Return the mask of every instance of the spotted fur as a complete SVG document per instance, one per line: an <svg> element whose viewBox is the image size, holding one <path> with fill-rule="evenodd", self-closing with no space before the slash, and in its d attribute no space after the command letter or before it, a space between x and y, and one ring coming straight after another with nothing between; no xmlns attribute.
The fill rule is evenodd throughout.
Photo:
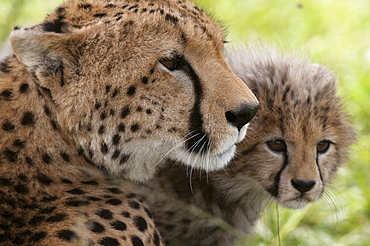
<svg viewBox="0 0 370 246"><path fill-rule="evenodd" d="M223 31L204 12L191 3L185 1L143 0L118 0L114 1L84 0L74 0L61 5L40 24L29 28L15 28L10 37L13 54L0 61L0 245L7 245L161 245L161 238L154 226L149 209L129 188L119 183L120 178L143 182L150 178L165 157L207 170L219 169L225 166L234 154L235 146L245 135L246 125L257 109L257 101L249 89L231 70L223 56Z"/></svg>
<svg viewBox="0 0 370 246"><path fill-rule="evenodd" d="M248 49L229 50L229 60L234 70L253 91L260 102L261 107L255 118L251 121L247 136L237 147L238 155L225 170L207 174L198 170L190 170L177 165L170 161L161 170L157 178L144 187L142 193L146 196L147 202L153 211L156 224L167 245L223 245L234 245L251 230L259 216L265 202L272 198L285 207L296 209L305 207L308 203L317 201L325 191L327 185L336 173L338 167L345 161L349 147L355 135L341 106L341 100L336 94L336 77L326 68L293 55L281 54L272 48L253 47Z"/></svg>

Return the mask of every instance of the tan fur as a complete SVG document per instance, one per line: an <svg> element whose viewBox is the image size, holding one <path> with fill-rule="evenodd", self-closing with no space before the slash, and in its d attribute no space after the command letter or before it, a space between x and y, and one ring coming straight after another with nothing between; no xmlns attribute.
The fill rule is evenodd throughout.
<svg viewBox="0 0 370 246"><path fill-rule="evenodd" d="M345 161L349 147L354 139L354 133L341 106L340 98L336 96L336 79L331 71L321 65L313 64L306 60L292 55L283 55L272 48L252 46L248 49L229 50L228 57L234 70L253 91L260 102L261 107L255 118L250 123L245 140L237 146L238 155L225 170L207 174L198 170L190 170L168 161L167 166L162 168L157 178L141 190L154 214L154 220L167 245L218 245L222 246L233 245L251 229L258 218L264 203L272 197L281 205L293 209L302 208L311 202L317 201L325 191L326 186L334 176L338 167ZM281 151L272 150L268 145L277 140L285 141L286 150ZM330 148L325 152L319 152L322 141L331 141ZM294 187L293 182L302 186Z"/></svg>
<svg viewBox="0 0 370 246"><path fill-rule="evenodd" d="M117 183L114 177L140 181L149 179L165 157L207 170L219 169L226 165L235 152L235 144L244 137L247 123L256 111L257 101L245 84L232 72L223 55L223 31L206 14L193 4L185 1L138 1L134 0L120 1L74 0L61 5L39 25L29 28L16 28L10 36L10 40L14 54L3 60L0 67L0 245L66 245L70 243L85 245L97 244L106 245L160 245L160 238L155 228L149 211L138 196L131 193L130 189Z"/></svg>

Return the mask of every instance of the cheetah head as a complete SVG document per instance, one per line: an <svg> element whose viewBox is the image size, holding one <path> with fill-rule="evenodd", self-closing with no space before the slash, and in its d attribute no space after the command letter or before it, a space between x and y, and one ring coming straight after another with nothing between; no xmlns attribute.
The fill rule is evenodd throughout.
<svg viewBox="0 0 370 246"><path fill-rule="evenodd" d="M335 174L339 166L345 161L349 147L353 141L355 135L341 106L341 100L336 94L336 78L330 70L320 65L312 64L306 60L289 55L282 55L272 48L254 48L250 51L243 51L241 56L232 52L231 65L243 80L250 86L260 102L261 108L250 124L250 129L245 139L238 147L238 152L242 156L233 163L237 166L235 181L242 186L245 179L252 178L280 204L286 207L295 209L302 208L309 203L317 201L322 195L329 182Z"/></svg>
<svg viewBox="0 0 370 246"><path fill-rule="evenodd" d="M14 30L9 39L17 59L26 66L50 108L58 128L71 143L75 145L88 161L104 168L111 174L138 181L146 180L154 174L155 166L165 158L210 171L224 167L232 157L236 149L235 144L244 138L247 124L257 111L258 105L256 98L244 83L232 72L223 55L224 35L221 28L196 6L186 1L150 1L118 0L114 1L76 0L63 4L47 17L43 23L34 27Z"/></svg>

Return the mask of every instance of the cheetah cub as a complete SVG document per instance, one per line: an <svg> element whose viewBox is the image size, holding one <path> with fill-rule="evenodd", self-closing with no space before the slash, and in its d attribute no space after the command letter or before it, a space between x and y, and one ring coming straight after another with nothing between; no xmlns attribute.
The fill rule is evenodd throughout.
<svg viewBox="0 0 370 246"><path fill-rule="evenodd" d="M223 54L224 35L221 27L196 6L188 1L162 0L72 0L61 5L40 24L29 28L16 28L9 37L13 53L0 62L0 245L7 245L143 245L161 245L160 237L155 228L149 210L142 201L126 187L118 186L117 179L144 181L153 176L157 167L165 157L208 171L219 169L225 166L234 155L236 144L244 138L247 124L256 113L258 101L242 80L233 73Z"/></svg>
<svg viewBox="0 0 370 246"><path fill-rule="evenodd" d="M260 110L251 122L246 138L237 148L238 155L225 170L207 174L201 171L182 167L170 161L161 169L156 180L153 180L143 192L149 205L154 213L154 220L167 245L221 245L234 245L243 234L249 232L259 217L264 203L271 196L281 205L290 208L299 209L319 199L325 191L326 186L334 176L338 167L345 161L349 147L354 139L354 133L341 106L341 100L336 94L336 79L331 71L324 67L290 55L284 55L271 48L250 49L228 50L228 56L233 69L252 90L260 101ZM223 224L219 224L220 220L228 223L229 228ZM234 232L243 231L242 235Z"/></svg>

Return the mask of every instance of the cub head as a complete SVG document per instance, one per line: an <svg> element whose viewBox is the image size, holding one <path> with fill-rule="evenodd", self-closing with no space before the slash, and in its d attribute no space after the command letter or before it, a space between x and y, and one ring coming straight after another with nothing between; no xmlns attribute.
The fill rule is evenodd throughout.
<svg viewBox="0 0 370 246"><path fill-rule="evenodd" d="M26 66L52 111L58 129L75 145L88 161L105 168L112 174L139 181L145 180L154 174L155 167L165 157L209 171L224 167L232 157L236 148L235 144L243 139L246 131L246 125L256 113L258 106L257 100L248 88L231 70L223 56L223 30L201 10L191 3L184 1L145 1L127 0L123 1L74 0L61 5L39 25L29 28L14 30L9 39L17 59Z"/></svg>
<svg viewBox="0 0 370 246"><path fill-rule="evenodd" d="M317 200L322 196L326 186L336 172L338 167L345 161L350 144L354 141L354 132L341 106L341 100L336 94L336 85L337 81L333 73L323 66L314 64L291 55L283 55L271 48L255 48L229 53L231 65L236 72L252 90L260 102L260 110L250 124L246 138L238 147L239 158L232 165L240 183L244 177L251 177L282 205L289 208L302 208L309 203Z"/></svg>

